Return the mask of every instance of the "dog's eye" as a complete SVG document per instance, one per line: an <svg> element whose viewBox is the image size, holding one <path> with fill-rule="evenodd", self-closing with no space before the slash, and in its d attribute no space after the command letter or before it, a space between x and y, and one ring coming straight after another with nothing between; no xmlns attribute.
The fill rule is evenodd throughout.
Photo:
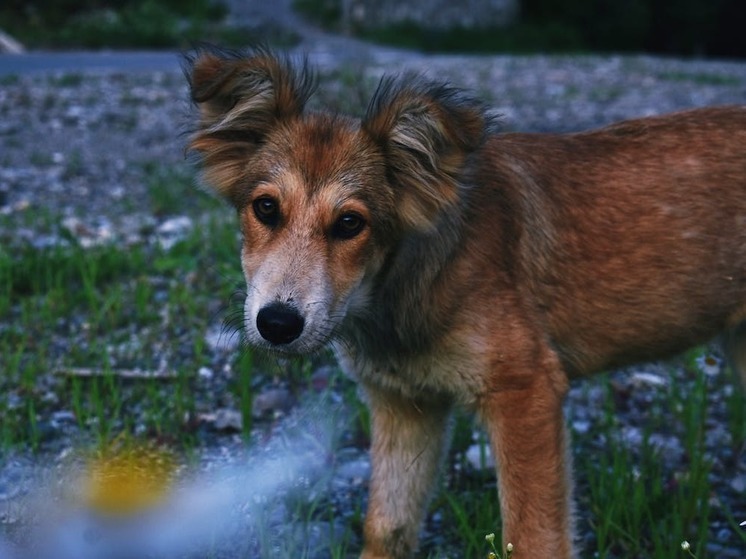
<svg viewBox="0 0 746 559"><path fill-rule="evenodd" d="M253 210L258 220L268 226L273 227L276 225L279 219L279 209L278 204L274 199L267 197L260 197L253 201Z"/></svg>
<svg viewBox="0 0 746 559"><path fill-rule="evenodd" d="M350 239L358 235L362 231L366 224L365 220L359 215L355 213L347 213L340 216L334 224L332 230L332 235L337 238L342 239Z"/></svg>

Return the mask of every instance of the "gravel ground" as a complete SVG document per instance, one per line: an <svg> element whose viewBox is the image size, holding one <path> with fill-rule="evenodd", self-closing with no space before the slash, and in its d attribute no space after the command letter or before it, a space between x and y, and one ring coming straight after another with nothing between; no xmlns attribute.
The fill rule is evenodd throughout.
<svg viewBox="0 0 746 559"><path fill-rule="evenodd" d="M64 217L78 236L117 242L124 238L153 235L167 220L153 212L146 189L149 168L156 164L186 174L191 172L182 152L189 108L184 80L178 68L169 71L153 72L85 71L6 76L0 84L0 215L0 243L12 247L28 244L41 247L58 242L60 233L35 215L53 214ZM381 75L387 72L418 71L472 89L493 103L505 130L556 132L586 129L626 118L706 105L746 103L746 63L662 59L643 56L427 56L352 43L341 49L343 39L310 37L301 45L323 74L318 99L351 110L360 110L360 100L368 95ZM725 401L731 387L723 381L720 365L709 371L716 388L709 393L713 411L705 439L712 458L717 501L746 519L746 468L743 453L729 453ZM643 435L644 417L660 386L672 382L692 382L682 375L669 382L666 365L655 364L614 375L614 391L620 402L620 443L635 447ZM337 472L322 490L332 493L330 500L352 508L364 492L368 466L365 453L353 444L336 451ZM35 467L36 461L20 455L0 465L0 512L7 523L12 516L1 507L25 492L26 485L49 470ZM604 392L599 384L574 386L568 402L568 417L578 439L600 418ZM227 467L242 454L237 440L227 435L214 441L202 459L203 471L219 471L221 479L236 475ZM716 536L709 555L734 559L745 555L727 525L712 527ZM269 409L282 410L292 425L308 423L307 410L284 392L267 397ZM657 442L671 465L685 461L681 440L661 433ZM65 430L58 431L48 449L50 463L65 463ZM338 527L334 522L317 523L300 537L323 540ZM203 391L199 397L220 399L219 387ZM434 539L438 521L429 522L425 539ZM274 526L285 522L286 511L274 511ZM582 443L588 451L609 441L592 440ZM0 540L0 559L10 557ZM306 472L308 487L314 485L314 476ZM324 368L316 376L324 383Z"/></svg>
<svg viewBox="0 0 746 559"><path fill-rule="evenodd" d="M188 111L187 92L179 69L170 72L103 72L8 76L0 89L0 137L4 145L0 157L0 204L5 214L30 205L88 219L93 215L120 221L124 207L128 214L148 213L148 207L138 207L138 201L146 201L142 164L154 163L184 168L183 150ZM719 62L691 62L643 57L494 56L488 57L425 56L371 48L354 63L345 60L336 64L327 50L319 48L310 55L326 79L318 97L334 97L338 80L357 83L361 96L369 94L379 77L390 70L423 72L473 90L490 101L501 116L504 130L555 132L586 129L630 117L656 114L690 107L746 102L746 64ZM358 99L344 100L335 99L360 110Z"/></svg>

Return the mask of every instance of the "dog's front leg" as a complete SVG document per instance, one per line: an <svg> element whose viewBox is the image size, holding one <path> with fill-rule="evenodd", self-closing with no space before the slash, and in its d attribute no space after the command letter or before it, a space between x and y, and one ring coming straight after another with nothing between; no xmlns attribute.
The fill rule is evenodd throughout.
<svg viewBox="0 0 746 559"><path fill-rule="evenodd" d="M418 533L433 484L441 463L449 432L450 403L446 399L414 400L377 388L365 387L371 414L372 442L372 474L369 493L369 501L364 530L365 544L361 559L405 559L412 555L416 547Z"/></svg>
<svg viewBox="0 0 746 559"><path fill-rule="evenodd" d="M505 375L482 400L479 411L489 430L493 449L496 457L503 529L503 544L513 544L513 559L568 559L574 556L572 541L573 521L571 510L572 486L566 449L567 439L562 410L562 404L567 382L559 367L545 364L531 372L509 372L510 379L505 382Z"/></svg>

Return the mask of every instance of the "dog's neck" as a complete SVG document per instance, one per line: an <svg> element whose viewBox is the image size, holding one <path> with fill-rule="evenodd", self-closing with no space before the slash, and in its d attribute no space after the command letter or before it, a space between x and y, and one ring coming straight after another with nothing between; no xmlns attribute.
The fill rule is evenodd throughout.
<svg viewBox="0 0 746 559"><path fill-rule="evenodd" d="M351 313L339 333L343 344L352 346L355 353L371 361L379 361L383 356L400 358L414 357L428 351L432 346L449 328L453 306L457 304L458 294L449 292L443 272L449 262L455 258L460 248L463 227L461 210L454 207L451 211L443 212L437 225L427 231L407 234L393 247L376 277L372 278L368 304L363 311ZM418 262L418 267L412 267L411 262ZM439 304L432 304L437 297Z"/></svg>

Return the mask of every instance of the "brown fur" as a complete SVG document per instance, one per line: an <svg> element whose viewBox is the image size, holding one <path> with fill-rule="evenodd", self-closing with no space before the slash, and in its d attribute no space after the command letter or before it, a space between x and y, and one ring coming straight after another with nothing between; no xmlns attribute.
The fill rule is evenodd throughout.
<svg viewBox="0 0 746 559"><path fill-rule="evenodd" d="M303 110L313 85L304 69L297 73L287 61L262 51L240 55L208 50L195 53L186 69L201 119L189 146L201 156L205 181L237 207L244 237L242 263L248 286L245 323L248 341L257 347L291 354L312 352L332 343L345 370L360 381L371 409L373 470L363 558L398 559L412 555L430 489L447 445L449 411L455 403L472 407L488 427L497 460L505 542L513 542L516 559L573 556L571 496L561 404L570 378L635 361L670 355L725 331L727 351L743 376L746 364L746 107L711 108L625 122L595 131L568 135L495 134L481 104L461 91L417 78L383 81L363 120Z"/></svg>

